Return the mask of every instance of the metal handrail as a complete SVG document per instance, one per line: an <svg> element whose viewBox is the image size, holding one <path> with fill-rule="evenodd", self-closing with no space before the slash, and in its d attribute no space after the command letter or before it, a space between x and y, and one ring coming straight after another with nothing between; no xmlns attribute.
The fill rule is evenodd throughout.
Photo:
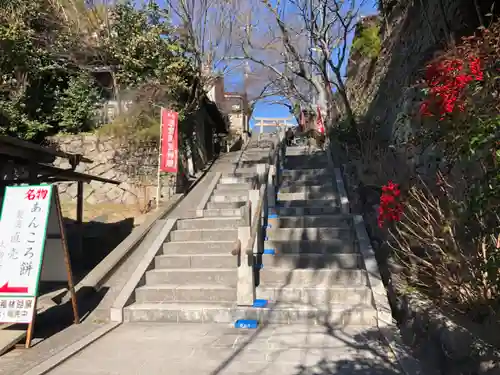
<svg viewBox="0 0 500 375"><path fill-rule="evenodd" d="M282 140L277 143L273 150L273 153L269 165L267 165L263 178L262 184L259 189L259 198L256 209L252 216L251 221L250 237L246 247L246 254L253 254L254 245L257 238L259 238L258 236L262 230L263 225L262 220L263 216L262 214L264 209L267 209L268 201L268 197L267 192L269 175L270 171L270 165L276 163L276 158L278 157L278 153L284 148L282 144L286 140ZM267 220L267 212L264 213L265 220Z"/></svg>
<svg viewBox="0 0 500 375"><path fill-rule="evenodd" d="M270 155L270 163L266 167L262 183L259 189L259 198L256 209L251 218L248 214L252 212L251 201L249 201L244 207L244 217L245 223L248 219L250 222L250 237L246 245L245 250L247 255L252 255L255 242L263 226L262 224L263 210L268 206L268 196L267 192L270 169L271 164L275 165L278 154L282 148L281 142L279 142L273 149L272 157ZM237 240L234 247L230 253L235 256L241 254L243 246L240 240ZM265 216L267 221L267 213Z"/></svg>

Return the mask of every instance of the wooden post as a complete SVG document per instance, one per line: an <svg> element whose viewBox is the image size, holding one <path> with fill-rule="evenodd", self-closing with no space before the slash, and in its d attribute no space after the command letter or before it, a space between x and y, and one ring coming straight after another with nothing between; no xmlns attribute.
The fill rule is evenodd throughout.
<svg viewBox="0 0 500 375"><path fill-rule="evenodd" d="M66 239L65 234L64 224L62 215L60 201L57 186L53 186L53 191L58 219L58 222L60 231L62 248L63 249L66 268L68 280L68 288L71 296L71 300L74 318L74 324L79 324L80 322L75 290L74 285L71 263Z"/></svg>
<svg viewBox="0 0 500 375"><path fill-rule="evenodd" d="M77 196L76 219L76 225L77 237L75 253L77 254L77 259L82 259L83 255L83 200L84 186L82 181L77 181Z"/></svg>

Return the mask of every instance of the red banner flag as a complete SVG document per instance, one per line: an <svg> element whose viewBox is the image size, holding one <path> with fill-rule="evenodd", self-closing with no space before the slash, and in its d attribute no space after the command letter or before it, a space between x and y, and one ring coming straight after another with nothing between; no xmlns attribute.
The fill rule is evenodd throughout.
<svg viewBox="0 0 500 375"><path fill-rule="evenodd" d="M317 108L317 117L316 126L317 130L320 134L324 134L325 133L325 129L321 113L320 107L318 105Z"/></svg>
<svg viewBox="0 0 500 375"><path fill-rule="evenodd" d="M304 112L301 108L299 123L299 127L300 131L304 131L305 127L305 119Z"/></svg>
<svg viewBox="0 0 500 375"><path fill-rule="evenodd" d="M176 173L178 170L178 114L179 113L162 108L161 111L161 147L160 170L163 172Z"/></svg>

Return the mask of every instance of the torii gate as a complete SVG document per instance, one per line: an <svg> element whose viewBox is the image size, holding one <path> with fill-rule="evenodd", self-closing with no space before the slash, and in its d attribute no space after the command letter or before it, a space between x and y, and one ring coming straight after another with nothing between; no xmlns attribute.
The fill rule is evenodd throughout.
<svg viewBox="0 0 500 375"><path fill-rule="evenodd" d="M258 128L261 135L264 131L264 127L278 129L286 129L291 126L293 126L292 121L294 117L280 118L255 117L255 122L254 129Z"/></svg>

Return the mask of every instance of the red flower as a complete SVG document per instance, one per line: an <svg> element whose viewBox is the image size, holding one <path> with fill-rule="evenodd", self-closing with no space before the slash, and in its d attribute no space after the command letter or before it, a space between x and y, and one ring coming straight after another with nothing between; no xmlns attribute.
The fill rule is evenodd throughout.
<svg viewBox="0 0 500 375"><path fill-rule="evenodd" d="M459 59L444 59L432 64L428 66L425 76L427 85L429 89L428 99L421 104L420 110L423 116L430 116L434 113L430 112L431 103L434 103L441 120L445 115L453 112L457 108L461 111L465 111L465 103L462 99L466 86L474 81L483 81L483 73L481 69L481 62L479 58L473 56L468 59L468 71L466 70L464 61Z"/></svg>
<svg viewBox="0 0 500 375"><path fill-rule="evenodd" d="M399 221L401 217L403 210L402 206L398 199L400 196L401 192L399 188L399 184L396 184L389 180L388 183L382 187L382 193L380 199L380 203L378 211L378 225L381 229L386 222L390 222Z"/></svg>

